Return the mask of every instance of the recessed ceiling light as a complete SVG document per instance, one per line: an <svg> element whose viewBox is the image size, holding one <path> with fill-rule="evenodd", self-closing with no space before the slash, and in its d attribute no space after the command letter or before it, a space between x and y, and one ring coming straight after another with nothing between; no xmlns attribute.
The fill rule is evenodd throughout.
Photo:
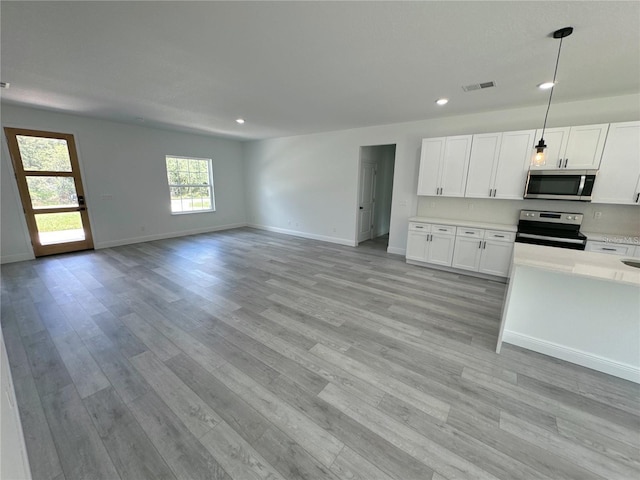
<svg viewBox="0 0 640 480"><path fill-rule="evenodd" d="M239 119L236 119L236 122L239 124L244 124L245 122L245 120L241 118L237 118Z"/></svg>
<svg viewBox="0 0 640 480"><path fill-rule="evenodd" d="M435 101L436 104L442 106L448 103L449 99L445 98L441 98Z"/></svg>
<svg viewBox="0 0 640 480"><path fill-rule="evenodd" d="M10 83L8 82L0 82L0 88L7 89L10 87Z"/></svg>
<svg viewBox="0 0 640 480"><path fill-rule="evenodd" d="M554 86L554 82L545 82L538 85L537 85L539 89L545 90L550 89Z"/></svg>

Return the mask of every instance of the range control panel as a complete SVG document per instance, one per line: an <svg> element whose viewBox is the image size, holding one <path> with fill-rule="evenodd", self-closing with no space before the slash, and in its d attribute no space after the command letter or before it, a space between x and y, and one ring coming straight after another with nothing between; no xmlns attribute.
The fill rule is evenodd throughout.
<svg viewBox="0 0 640 480"><path fill-rule="evenodd" d="M520 220L543 222L564 224L577 225L581 225L583 218L583 214L577 213L556 212L525 210L521 210L520 216Z"/></svg>

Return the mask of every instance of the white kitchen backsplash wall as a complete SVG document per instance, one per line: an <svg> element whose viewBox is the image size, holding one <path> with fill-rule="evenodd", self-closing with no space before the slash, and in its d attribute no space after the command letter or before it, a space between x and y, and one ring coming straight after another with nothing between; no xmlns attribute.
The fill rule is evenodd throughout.
<svg viewBox="0 0 640 480"><path fill-rule="evenodd" d="M628 236L640 236L640 207L630 205L613 205L566 201L526 200L502 200L430 197L418 197L417 215L426 217L447 218L454 220L485 221L495 223L513 225L517 224L520 209L558 211L576 213L582 213L584 217L581 230L585 232L623 235Z"/></svg>

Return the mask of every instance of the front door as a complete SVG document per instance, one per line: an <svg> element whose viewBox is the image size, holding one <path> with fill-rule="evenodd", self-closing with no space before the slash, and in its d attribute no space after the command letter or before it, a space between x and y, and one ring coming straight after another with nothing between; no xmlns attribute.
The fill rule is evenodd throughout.
<svg viewBox="0 0 640 480"><path fill-rule="evenodd" d="M60 253L92 249L93 243L74 139L71 134L10 128L5 128L6 135L33 249L36 257Z"/></svg>

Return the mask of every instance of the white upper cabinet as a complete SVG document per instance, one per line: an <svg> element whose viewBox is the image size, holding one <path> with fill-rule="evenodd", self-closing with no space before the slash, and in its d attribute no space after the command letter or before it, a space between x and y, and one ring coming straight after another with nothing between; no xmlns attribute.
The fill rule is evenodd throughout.
<svg viewBox="0 0 640 480"><path fill-rule="evenodd" d="M544 133L544 139L547 146L546 157L546 166L531 166L531 169L598 169L600 164L607 135L609 124L579 126L547 129ZM536 140L540 138L543 130L537 130L535 136ZM531 149L531 156L535 155L535 148Z"/></svg>
<svg viewBox="0 0 640 480"><path fill-rule="evenodd" d="M440 195L452 197L463 197L465 189L472 142L472 135L466 135L462 136L447 137L445 148L445 152L441 170L441 191Z"/></svg>
<svg viewBox="0 0 640 480"><path fill-rule="evenodd" d="M473 140L470 158L465 195L466 197L481 198L488 198L492 196L493 186L502 137L502 133L491 133L489 134L478 134L473 136Z"/></svg>
<svg viewBox="0 0 640 480"><path fill-rule="evenodd" d="M502 136L502 140L497 168L493 188L493 198L506 199L522 199L528 170L530 165L530 158L531 146L533 145L535 133L532 129L523 131L504 132Z"/></svg>
<svg viewBox="0 0 640 480"><path fill-rule="evenodd" d="M610 125L609 131L600 169L595 181L592 197L592 203L637 204L640 196L640 121L616 123Z"/></svg>
<svg viewBox="0 0 640 480"><path fill-rule="evenodd" d="M522 199L527 172L529 168L531 148L534 142L535 130L509 132L474 135L469 165L465 196L467 197L480 198Z"/></svg>
<svg viewBox="0 0 640 480"><path fill-rule="evenodd" d="M460 197L464 196L472 139L471 135L458 136L423 139L422 145L418 185L418 195Z"/></svg>
<svg viewBox="0 0 640 480"><path fill-rule="evenodd" d="M422 142L418 186L418 195L439 195L440 169L445 150L446 136L437 138L423 139Z"/></svg>

